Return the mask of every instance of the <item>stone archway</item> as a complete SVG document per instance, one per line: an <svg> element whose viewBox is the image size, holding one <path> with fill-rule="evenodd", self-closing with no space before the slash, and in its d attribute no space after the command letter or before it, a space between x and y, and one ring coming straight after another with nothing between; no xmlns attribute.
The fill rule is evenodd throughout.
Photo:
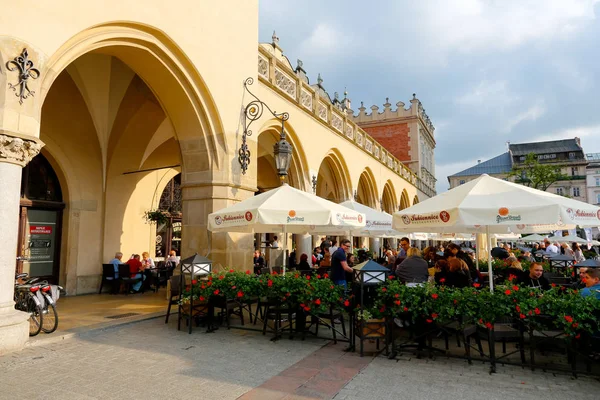
<svg viewBox="0 0 600 400"><path fill-rule="evenodd" d="M419 199L417 195L415 195L413 199L413 201L412 205L418 204L419 203Z"/></svg>
<svg viewBox="0 0 600 400"><path fill-rule="evenodd" d="M396 211L396 206L398 203L395 195L395 191L392 183L388 180L385 185L383 190L382 197L382 211L392 214Z"/></svg>
<svg viewBox="0 0 600 400"><path fill-rule="evenodd" d="M321 163L318 171L316 191L317 196L327 199L336 203L339 203L350 198L351 187L348 169L343 157L336 149L331 149Z"/></svg>
<svg viewBox="0 0 600 400"><path fill-rule="evenodd" d="M409 207L410 207L410 201L407 190L405 189L403 189L401 196L399 210L403 210Z"/></svg>
<svg viewBox="0 0 600 400"><path fill-rule="evenodd" d="M361 174L358 183L356 197L356 201L362 204L374 209L378 209L379 200L377 196L378 191L377 190L375 180L372 172L368 167Z"/></svg>

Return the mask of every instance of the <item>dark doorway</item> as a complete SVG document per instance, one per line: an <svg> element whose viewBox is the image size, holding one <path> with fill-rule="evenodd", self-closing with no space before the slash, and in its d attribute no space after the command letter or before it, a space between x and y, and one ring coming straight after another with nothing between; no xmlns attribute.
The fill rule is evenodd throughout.
<svg viewBox="0 0 600 400"><path fill-rule="evenodd" d="M19 233L17 253L18 259L16 267L16 272L27 272L30 276L41 277L52 283L58 283L60 268L60 244L62 232L62 215L65 205L63 201L62 192L58 178L54 170L48 161L43 155L39 154L23 169L21 187Z"/></svg>

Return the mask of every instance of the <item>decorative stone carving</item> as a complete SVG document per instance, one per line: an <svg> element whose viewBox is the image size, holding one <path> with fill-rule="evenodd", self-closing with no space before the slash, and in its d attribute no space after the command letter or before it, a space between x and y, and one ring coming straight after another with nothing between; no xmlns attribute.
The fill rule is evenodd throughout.
<svg viewBox="0 0 600 400"><path fill-rule="evenodd" d="M356 143L359 147L363 147L363 134L359 132L357 132L356 137Z"/></svg>
<svg viewBox="0 0 600 400"><path fill-rule="evenodd" d="M24 167L34 157L40 152L42 145L34 141L26 140L20 138L4 135L0 135L0 162L5 162L17 164Z"/></svg>
<svg viewBox="0 0 600 400"><path fill-rule="evenodd" d="M326 105L320 102L319 101L318 108L318 114L319 118L327 122L328 112Z"/></svg>
<svg viewBox="0 0 600 400"><path fill-rule="evenodd" d="M380 150L381 149L377 146L375 146L374 149L373 153L375 157L375 158L379 158Z"/></svg>
<svg viewBox="0 0 600 400"><path fill-rule="evenodd" d="M354 137L354 133L353 126L349 124L346 124L345 131L345 136L352 140Z"/></svg>
<svg viewBox="0 0 600 400"><path fill-rule="evenodd" d="M365 150L369 152L370 153L372 153L373 147L373 143L372 141L367 139L366 141L365 139Z"/></svg>
<svg viewBox="0 0 600 400"><path fill-rule="evenodd" d="M295 99L296 97L296 82L287 76L285 73L278 69L275 69L275 83L277 87L285 92L286 94Z"/></svg>
<svg viewBox="0 0 600 400"><path fill-rule="evenodd" d="M269 64L267 59L260 55L258 55L258 72L263 78L268 79L269 77Z"/></svg>
<svg viewBox="0 0 600 400"><path fill-rule="evenodd" d="M331 123L334 129L335 129L340 132L342 132L343 126L343 120L337 114L333 113L332 114L332 119Z"/></svg>
<svg viewBox="0 0 600 400"><path fill-rule="evenodd" d="M306 90L302 89L301 94L301 102L302 106L310 110L312 110L313 100L311 93Z"/></svg>

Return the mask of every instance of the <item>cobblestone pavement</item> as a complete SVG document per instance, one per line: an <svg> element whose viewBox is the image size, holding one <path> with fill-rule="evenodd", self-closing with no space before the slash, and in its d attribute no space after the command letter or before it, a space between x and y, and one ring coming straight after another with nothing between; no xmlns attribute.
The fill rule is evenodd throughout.
<svg viewBox="0 0 600 400"><path fill-rule="evenodd" d="M519 367L498 365L496 374L489 375L489 364L474 363L470 367L465 360L438 358L434 360L403 357L395 362L379 356L335 396L334 400L379 399L377 400L394 399L428 400L433 399L456 400L514 400L542 399L547 400L571 400L600 399L600 384L598 380L586 377L574 379L569 375L556 374L540 371L533 371Z"/></svg>
<svg viewBox="0 0 600 400"><path fill-rule="evenodd" d="M87 333L56 343L41 344L0 358L0 399L28 398L33 399L57 398L64 399L235 399L270 380L289 368L315 357L326 342L312 338L304 341L283 339L275 343L255 332L221 329L209 335L196 328L191 335L176 330L176 317L173 322L166 326L163 319L155 319ZM433 360L402 359L396 362L379 356L363 369L335 396L335 400L360 399L525 399L600 399L600 382L590 378L571 379L570 376L499 366L497 374L488 375L489 365L479 363L469 366L465 362L440 358ZM273 398L284 398L275 392ZM308 397L292 396L287 399Z"/></svg>

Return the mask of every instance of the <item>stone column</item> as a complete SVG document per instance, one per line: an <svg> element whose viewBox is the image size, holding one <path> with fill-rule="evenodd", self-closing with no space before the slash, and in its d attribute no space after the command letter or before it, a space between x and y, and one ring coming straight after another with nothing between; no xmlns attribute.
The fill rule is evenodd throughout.
<svg viewBox="0 0 600 400"><path fill-rule="evenodd" d="M0 229L0 263L0 355L12 351L21 349L28 339L29 329L28 314L15 310L13 298L14 288L14 278L16 261L21 175L23 166L27 164L41 149L41 142L23 138L16 134L9 135L0 133L0 188L0 221L2 221L2 229Z"/></svg>
<svg viewBox="0 0 600 400"><path fill-rule="evenodd" d="M297 245L296 258L298 264L300 260L301 254L306 253L309 258L309 264L311 263L312 245L312 236L309 234L302 235L300 234L295 235L295 240Z"/></svg>
<svg viewBox="0 0 600 400"><path fill-rule="evenodd" d="M370 238L369 241L369 248L373 254L374 259L378 258L381 247L381 242L380 238Z"/></svg>

